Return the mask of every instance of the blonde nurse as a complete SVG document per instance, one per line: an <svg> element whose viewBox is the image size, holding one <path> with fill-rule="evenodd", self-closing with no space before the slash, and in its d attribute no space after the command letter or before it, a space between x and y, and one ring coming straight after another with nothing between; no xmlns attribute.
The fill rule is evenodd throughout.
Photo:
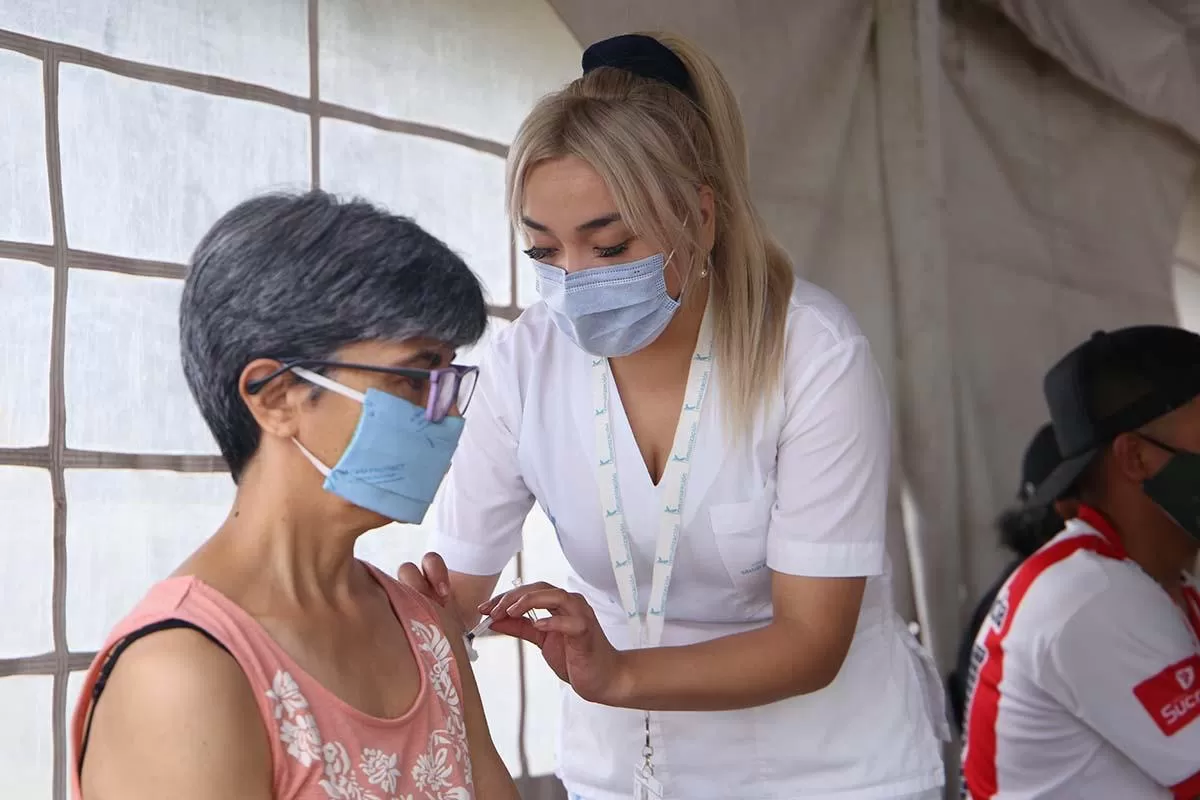
<svg viewBox="0 0 1200 800"><path fill-rule="evenodd" d="M406 564L401 577L475 618L488 613L496 631L533 641L565 683L559 771L570 793L586 800L629 798L936 798L944 781L940 739L947 731L937 675L894 611L884 540L890 437L887 400L868 342L845 307L827 292L793 277L792 265L764 228L750 201L744 131L731 90L709 57L674 37L627 35L594 44L584 54L582 76L537 104L509 151L509 201L542 299L495 339L448 481L431 550L421 569ZM491 601L499 573L520 547L523 521L535 501L550 515L572 573L566 589L532 583ZM550 611L537 622L522 617L530 608Z"/></svg>

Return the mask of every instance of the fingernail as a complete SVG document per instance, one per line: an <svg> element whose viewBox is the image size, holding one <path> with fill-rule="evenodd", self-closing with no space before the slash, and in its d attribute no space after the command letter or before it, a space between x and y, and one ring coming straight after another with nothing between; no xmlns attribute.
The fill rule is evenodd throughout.
<svg viewBox="0 0 1200 800"><path fill-rule="evenodd" d="M440 596L445 597L449 595L450 591L450 587L445 583L440 583L437 588L437 590Z"/></svg>
<svg viewBox="0 0 1200 800"><path fill-rule="evenodd" d="M485 612L491 603L490 600L479 604L476 609L481 612Z"/></svg>
<svg viewBox="0 0 1200 800"><path fill-rule="evenodd" d="M519 603L514 603L506 609L506 614L510 616L514 616L514 610L518 607Z"/></svg>

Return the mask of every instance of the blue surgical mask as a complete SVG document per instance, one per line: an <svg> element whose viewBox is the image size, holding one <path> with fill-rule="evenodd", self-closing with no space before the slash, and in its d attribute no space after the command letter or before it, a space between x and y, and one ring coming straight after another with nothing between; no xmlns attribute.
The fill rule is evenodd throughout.
<svg viewBox="0 0 1200 800"><path fill-rule="evenodd" d="M448 469L463 429L462 417L448 417L437 423L425 419L425 410L397 396L371 388L364 394L323 376L301 368L295 368L293 372L308 382L360 402L363 408L355 433L336 465L329 469L297 440L293 440L317 470L325 476L324 489L358 506L399 522L421 523Z"/></svg>
<svg viewBox="0 0 1200 800"><path fill-rule="evenodd" d="M641 260L620 265L590 268L568 273L559 268L536 262L537 289L557 327L583 350L595 356L618 357L638 351L654 341L667 326L680 304L668 294L665 281L666 256L657 254Z"/></svg>

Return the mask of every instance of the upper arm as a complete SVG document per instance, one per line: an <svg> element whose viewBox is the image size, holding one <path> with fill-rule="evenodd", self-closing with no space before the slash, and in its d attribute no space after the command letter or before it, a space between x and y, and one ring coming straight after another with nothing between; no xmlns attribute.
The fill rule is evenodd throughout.
<svg viewBox="0 0 1200 800"><path fill-rule="evenodd" d="M237 797L249 800L272 800L272 772L269 744L252 691L242 670L232 657L194 630L178 629L159 632L134 642L119 658L93 711L91 734L80 780L85 800L156 800L167 797L177 800L210 800L215 797Z"/></svg>
<svg viewBox="0 0 1200 800"><path fill-rule="evenodd" d="M515 785L495 746L488 727L482 701L459 627L448 615L444 609L437 608L437 613L448 636L459 674L462 688L462 703L476 795L480 797L519 800Z"/></svg>
<svg viewBox="0 0 1200 800"><path fill-rule="evenodd" d="M859 334L836 342L814 359L800 347L789 347L785 387L785 420L779 442L777 461L777 498L768 532L768 566L777 573L815 578L858 578L882 574L885 562L886 517L890 462L890 431L887 400L882 380L866 339Z"/></svg>
<svg viewBox="0 0 1200 800"><path fill-rule="evenodd" d="M790 347L785 382L785 417L777 458L777 498L768 531L768 565L772 571L772 596L775 621L798 627L806 643L824 655L829 681L837 674L853 639L867 577L882 573L885 561L886 510L890 460L890 434L887 402L880 374L865 338L857 334L833 344L814 359L804 348Z"/></svg>
<svg viewBox="0 0 1200 800"><path fill-rule="evenodd" d="M428 549L439 553L452 571L474 575L498 575L520 548L523 524L532 506L533 497L522 477L517 452L517 439L521 410L517 375L509 353L513 346L504 331L482 363L475 395L465 416L463 433L437 503L434 529Z"/></svg>
<svg viewBox="0 0 1200 800"><path fill-rule="evenodd" d="M1179 613L1173 613L1164 597L1161 613L1146 613L1146 604L1131 602L1127 593L1111 589L1101 593L1074 614L1047 644L1039 659L1039 683L1066 708L1163 786L1176 788L1178 797L1200 794L1200 654Z"/></svg>
<svg viewBox="0 0 1200 800"><path fill-rule="evenodd" d="M478 622L482 616L478 609L479 605L492 597L499 578L499 573L490 575L474 575L458 572L451 572L449 578L452 591L452 597L462 621L467 626L472 626Z"/></svg>
<svg viewBox="0 0 1200 800"><path fill-rule="evenodd" d="M814 680L821 689L835 679L849 651L853 638L865 588L865 578L818 578L772 573L773 625L788 627L796 634L790 638L815 668Z"/></svg>

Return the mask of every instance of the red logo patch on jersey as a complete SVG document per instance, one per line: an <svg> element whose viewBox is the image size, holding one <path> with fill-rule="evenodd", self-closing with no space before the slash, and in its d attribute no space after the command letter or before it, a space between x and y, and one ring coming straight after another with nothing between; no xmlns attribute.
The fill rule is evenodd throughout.
<svg viewBox="0 0 1200 800"><path fill-rule="evenodd" d="M1133 690L1135 695L1166 737L1173 735L1200 717L1200 685L1196 682L1200 673L1200 655L1194 655L1169 667L1138 685Z"/></svg>

